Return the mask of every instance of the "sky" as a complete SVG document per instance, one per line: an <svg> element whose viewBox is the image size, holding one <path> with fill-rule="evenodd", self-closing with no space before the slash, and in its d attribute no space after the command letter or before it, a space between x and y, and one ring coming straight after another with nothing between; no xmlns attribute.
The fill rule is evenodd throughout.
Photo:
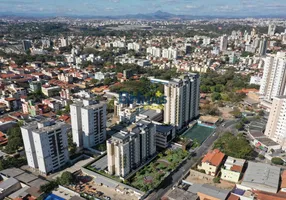
<svg viewBox="0 0 286 200"><path fill-rule="evenodd" d="M0 13L13 14L27 14L31 16L40 14L45 15L51 15L60 16L73 15L84 16L88 15L95 16L111 16L142 13L143 14L155 12L159 10L174 14L178 14L202 16L248 16L271 15L286 15L286 0L0 0Z"/></svg>

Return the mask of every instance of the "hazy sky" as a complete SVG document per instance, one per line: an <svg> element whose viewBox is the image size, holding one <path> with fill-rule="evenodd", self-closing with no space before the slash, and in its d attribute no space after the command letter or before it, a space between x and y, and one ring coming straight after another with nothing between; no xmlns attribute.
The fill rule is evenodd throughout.
<svg viewBox="0 0 286 200"><path fill-rule="evenodd" d="M62 15L102 15L106 16L127 14L146 13L150 13L159 10L176 14L205 15L247 16L263 15L284 14L286 15L286 0L0 0L0 13L24 13L32 15L35 14L54 14L59 16Z"/></svg>

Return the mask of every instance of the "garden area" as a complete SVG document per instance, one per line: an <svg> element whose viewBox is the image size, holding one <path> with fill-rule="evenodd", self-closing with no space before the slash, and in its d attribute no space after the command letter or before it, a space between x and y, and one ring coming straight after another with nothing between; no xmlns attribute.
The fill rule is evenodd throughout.
<svg viewBox="0 0 286 200"><path fill-rule="evenodd" d="M181 149L171 150L169 149L163 153L159 154L157 159L149 164L139 171L129 180L129 184L133 187L145 192L155 188L160 184L167 174L176 168L182 161L184 159L188 156L188 152Z"/></svg>

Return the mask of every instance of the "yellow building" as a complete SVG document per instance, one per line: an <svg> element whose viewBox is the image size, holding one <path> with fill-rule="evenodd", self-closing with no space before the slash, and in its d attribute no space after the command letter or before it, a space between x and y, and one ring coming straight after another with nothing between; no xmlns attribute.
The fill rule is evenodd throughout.
<svg viewBox="0 0 286 200"><path fill-rule="evenodd" d="M245 163L245 160L243 159L237 159L232 157L228 157L224 165L221 170L221 179L224 180L236 183L239 181L243 167Z"/></svg>
<svg viewBox="0 0 286 200"><path fill-rule="evenodd" d="M198 169L200 170L204 170L206 174L213 176L215 176L217 173L222 163L225 156L225 154L221 152L217 149L214 149L214 150L206 154L202 160L202 161L201 165L198 165Z"/></svg>

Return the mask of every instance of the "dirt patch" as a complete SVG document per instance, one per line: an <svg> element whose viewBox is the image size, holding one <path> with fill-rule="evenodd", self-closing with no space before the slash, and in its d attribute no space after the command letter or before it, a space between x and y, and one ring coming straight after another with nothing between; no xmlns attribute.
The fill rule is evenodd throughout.
<svg viewBox="0 0 286 200"><path fill-rule="evenodd" d="M232 183L222 180L220 180L220 183L213 183L213 177L209 175L192 170L190 170L190 174L185 180L191 183L202 184L209 184L222 189L233 189L235 185L236 184Z"/></svg>

